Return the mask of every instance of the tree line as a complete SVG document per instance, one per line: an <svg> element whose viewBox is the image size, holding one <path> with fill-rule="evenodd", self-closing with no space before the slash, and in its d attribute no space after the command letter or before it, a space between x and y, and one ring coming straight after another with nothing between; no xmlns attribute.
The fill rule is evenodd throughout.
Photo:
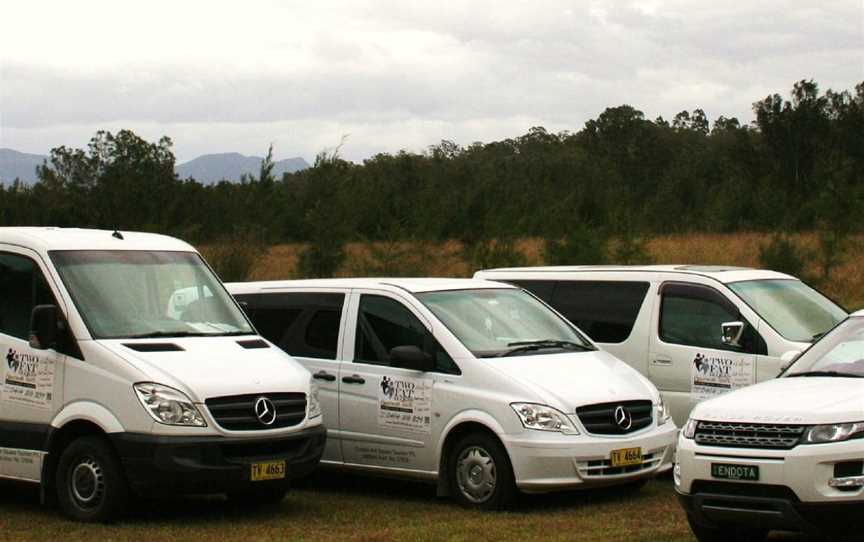
<svg viewBox="0 0 864 542"><path fill-rule="evenodd" d="M323 275L345 242L355 240L460 240L482 253L506 249L507 240L528 236L549 238L551 255L559 244L589 244L601 235L628 241L659 233L820 230L841 239L860 228L855 219L864 207L864 81L851 90L821 92L815 80L795 82L788 97L773 94L753 103L755 119L749 124L722 115L711 122L703 110L682 111L672 119L650 119L629 104L609 108L575 132L552 133L539 126L514 139L462 146L446 140L423 151L378 154L357 164L340 158L338 151L321 152L312 167L274 179L272 172L272 148L258 175L212 185L176 177L171 139L148 142L130 131L98 132L85 148L54 148L32 187L18 182L0 187L0 225L43 225L151 230L179 236L200 244L235 239L256 239L263 243L306 242L312 245L303 263Z"/></svg>

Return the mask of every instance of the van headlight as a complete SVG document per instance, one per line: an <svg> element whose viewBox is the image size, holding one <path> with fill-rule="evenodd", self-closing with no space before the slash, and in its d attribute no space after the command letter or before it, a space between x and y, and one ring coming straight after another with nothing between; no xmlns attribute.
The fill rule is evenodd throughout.
<svg viewBox="0 0 864 542"><path fill-rule="evenodd" d="M698 421L690 417L682 429L681 433L684 438L692 440L695 436L696 431L698 427Z"/></svg>
<svg viewBox="0 0 864 542"><path fill-rule="evenodd" d="M669 410L663 399L662 395L660 394L658 403L656 406L658 426L662 426L671 420L671 415Z"/></svg>
<svg viewBox="0 0 864 542"><path fill-rule="evenodd" d="M580 433L566 415L560 411L552 407L544 405L529 403L513 403L511 406L517 414L524 428L529 429L545 431L558 432L570 435L577 435Z"/></svg>
<svg viewBox="0 0 864 542"><path fill-rule="evenodd" d="M802 444L816 444L843 441L854 438L860 438L864 437L864 422L849 423L820 425L808 427L803 433L801 441Z"/></svg>
<svg viewBox="0 0 864 542"><path fill-rule="evenodd" d="M163 385L152 383L139 383L132 386L141 403L154 420L160 423L168 425L206 427L207 425L203 417L191 400L182 392Z"/></svg>
<svg viewBox="0 0 864 542"><path fill-rule="evenodd" d="M308 411L307 415L308 419L312 419L321 416L322 414L319 398L319 389L316 383L312 382L310 385L310 390L308 404Z"/></svg>

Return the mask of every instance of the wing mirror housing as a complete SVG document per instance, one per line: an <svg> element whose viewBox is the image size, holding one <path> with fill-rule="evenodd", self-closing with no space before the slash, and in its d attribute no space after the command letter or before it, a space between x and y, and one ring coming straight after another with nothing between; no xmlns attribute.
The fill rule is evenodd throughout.
<svg viewBox="0 0 864 542"><path fill-rule="evenodd" d="M58 309L56 305L37 305L32 309L29 342L31 348L39 350L47 350L56 347L58 340L60 329L60 321Z"/></svg>
<svg viewBox="0 0 864 542"><path fill-rule="evenodd" d="M393 365L402 368L426 372L434 369L434 361L432 357L415 345L405 345L392 348L390 352L391 361Z"/></svg>
<svg viewBox="0 0 864 542"><path fill-rule="evenodd" d="M800 350L790 350L781 355L780 359L781 361L781 367L780 372L781 374L787 370L792 364L802 353Z"/></svg>
<svg viewBox="0 0 864 542"><path fill-rule="evenodd" d="M741 321L734 321L730 322L721 323L721 334L722 343L725 345L738 348L741 347L741 340L745 327L745 323Z"/></svg>

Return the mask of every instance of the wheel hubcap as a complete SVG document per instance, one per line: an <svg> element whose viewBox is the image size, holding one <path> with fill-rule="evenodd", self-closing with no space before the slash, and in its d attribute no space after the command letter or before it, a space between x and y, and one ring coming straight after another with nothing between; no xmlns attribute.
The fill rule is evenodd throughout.
<svg viewBox="0 0 864 542"><path fill-rule="evenodd" d="M84 458L72 469L70 483L70 491L73 498L77 505L82 508L88 509L96 507L101 503L105 489L104 475L101 467L98 462L91 458Z"/></svg>
<svg viewBox="0 0 864 542"><path fill-rule="evenodd" d="M463 450L457 461L457 481L460 492L471 502L480 504L488 500L492 495L495 489L497 478L495 464L490 454L484 448L473 446Z"/></svg>

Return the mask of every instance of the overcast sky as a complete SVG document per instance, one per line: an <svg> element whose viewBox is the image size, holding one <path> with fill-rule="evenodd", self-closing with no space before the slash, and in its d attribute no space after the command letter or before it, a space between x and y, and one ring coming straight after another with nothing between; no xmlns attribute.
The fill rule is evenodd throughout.
<svg viewBox="0 0 864 542"><path fill-rule="evenodd" d="M311 162L317 151L334 146L347 134L342 156L359 161L378 152L419 151L445 138L461 144L520 136L533 126L575 131L608 107L629 103L650 117L671 117L682 109L703 108L711 121L721 114L752 121L751 103L771 93L787 94L795 80L814 78L823 89L851 89L864 79L864 0L802 0L480 1L353 0L349 2L236 0L58 1L25 0L3 4L0 31L0 146L42 154L59 145L83 147L97 129L131 129L152 141L165 134L173 138L178 162L206 153L234 151L261 156L272 142L278 159L301 155Z"/></svg>

